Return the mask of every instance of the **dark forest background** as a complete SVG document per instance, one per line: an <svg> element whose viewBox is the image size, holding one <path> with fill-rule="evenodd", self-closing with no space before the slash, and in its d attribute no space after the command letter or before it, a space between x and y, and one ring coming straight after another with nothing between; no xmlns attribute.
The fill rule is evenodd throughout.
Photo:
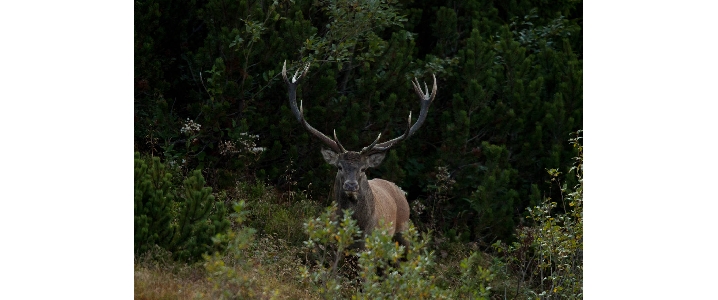
<svg viewBox="0 0 718 300"><path fill-rule="evenodd" d="M460 241L475 242L484 249L497 240L511 240L517 226L525 222L526 208L535 206L545 198L559 199L560 189L551 186L549 168L567 173L578 153L567 141L583 127L582 38L582 1L229 1L225 0L193 1L135 1L134 148L144 156L154 156L190 177L197 168L209 187L218 192L242 182L265 182L284 195L300 194L329 206L328 189L336 171L322 160L319 150L322 145L305 131L289 110L286 85L280 77L284 60L292 73L304 62L313 63L298 92L307 120L320 131L330 135L334 129L346 148L356 151L372 142L379 132L385 140L402 134L409 111L416 117L420 106L410 82L414 77L431 85L431 73L437 76L438 93L423 127L412 137L391 150L382 165L367 175L391 180L407 191L414 224L422 230L430 229ZM577 183L569 176L565 185L573 186Z"/></svg>

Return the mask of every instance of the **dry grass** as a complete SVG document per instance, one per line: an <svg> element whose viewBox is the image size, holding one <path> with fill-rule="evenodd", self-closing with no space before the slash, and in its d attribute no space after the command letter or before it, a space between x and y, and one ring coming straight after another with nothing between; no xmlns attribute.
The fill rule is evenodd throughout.
<svg viewBox="0 0 718 300"><path fill-rule="evenodd" d="M135 299L204 299L203 295L210 295L212 290L212 285L205 279L203 271L200 266L191 267L187 266L173 268L164 266L135 264L134 273L134 289Z"/></svg>
<svg viewBox="0 0 718 300"><path fill-rule="evenodd" d="M263 235L258 237L250 248L251 256L250 260L253 266L251 270L245 270L244 272L255 279L260 286L262 299L270 299L266 295L271 295L273 299L318 299L318 295L314 294L312 288L301 282L298 270L303 265L300 259L303 253L302 248L290 245L286 240L279 238L275 235Z"/></svg>
<svg viewBox="0 0 718 300"><path fill-rule="evenodd" d="M275 236L261 236L256 239L254 244L245 253L248 260L244 268L238 265L236 270L239 275L250 280L253 298L262 299L318 299L318 295L314 294L311 287L301 282L298 276L298 270L301 263L300 258L301 248L290 246L286 241ZM201 262L190 265L172 261L169 254L160 249L157 249L138 259L134 267L134 289L135 299L217 299L221 297L223 288L231 290L221 279L217 288L211 281ZM224 260L232 260L228 256Z"/></svg>

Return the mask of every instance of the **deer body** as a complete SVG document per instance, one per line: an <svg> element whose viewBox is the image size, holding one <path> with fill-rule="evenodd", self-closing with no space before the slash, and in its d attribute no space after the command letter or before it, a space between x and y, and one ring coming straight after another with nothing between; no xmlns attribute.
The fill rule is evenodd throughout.
<svg viewBox="0 0 718 300"><path fill-rule="evenodd" d="M364 157L358 152L348 151L339 155L331 150L323 149L322 154L327 162L337 167L338 171L333 186L333 198L341 211L351 208L354 213L353 217L365 235L371 234L374 229L383 224L391 235L398 241L407 246L409 245L400 234L408 228L409 212L409 207L403 191L393 183L382 179L367 180L364 170L369 167L377 166L384 159L384 153L378 153Z"/></svg>
<svg viewBox="0 0 718 300"><path fill-rule="evenodd" d="M409 206L403 191L393 183L382 179L371 179L369 184L375 203L375 210L373 215L375 220L379 223L368 224L367 228L375 228L383 221L388 225L390 234L401 233L408 229L409 213Z"/></svg>
<svg viewBox="0 0 718 300"><path fill-rule="evenodd" d="M331 149L322 149L322 154L326 162L334 166L338 169L333 186L332 195L340 210L351 209L359 227L366 236L379 226L387 226L389 233L393 235L395 240L408 248L408 243L401 234L408 229L408 225L410 210L404 192L394 183L381 179L368 180L365 173L366 169L379 166L383 160L387 151L396 144L412 135L423 123L426 118L428 108L436 94L436 79L434 78L433 92L429 95L427 86L425 94L416 80L412 82L416 93L421 98L421 108L419 119L411 126L411 112L409 116L406 131L401 136L385 142L379 143L381 133L373 143L358 152L346 150L341 144L334 133L334 139L330 138L312 127L304 118L302 107L296 105L296 90L299 80L307 73L309 65L305 66L301 74L299 69L290 80L286 77L286 61L282 73L284 81L288 84L290 105L293 113L299 122L310 132L327 145ZM363 239L357 245L363 248Z"/></svg>
<svg viewBox="0 0 718 300"><path fill-rule="evenodd" d="M409 206L402 190L393 183L382 179L373 179L367 181L367 185L359 188L365 190L361 192L361 198L355 200L346 196L338 187L339 180L335 180L334 191L334 198L337 203L340 210L351 209L354 211L354 217L357 221L358 226L368 235L381 224L385 225L390 234L400 233L408 229L409 211Z"/></svg>

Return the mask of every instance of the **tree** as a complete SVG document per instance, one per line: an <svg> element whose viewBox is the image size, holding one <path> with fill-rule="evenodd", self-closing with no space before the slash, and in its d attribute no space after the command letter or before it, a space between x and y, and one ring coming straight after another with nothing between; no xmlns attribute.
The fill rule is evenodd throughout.
<svg viewBox="0 0 718 300"><path fill-rule="evenodd" d="M172 183L172 175L160 161L158 157L147 159L143 158L136 151L135 156L135 227L135 241L134 246L136 254L141 254L157 246L170 251L177 260L195 260L200 258L203 253L210 251L213 243L211 239L216 233L226 230L229 226L229 222L226 218L226 210L223 202L215 201L215 197L211 193L212 189L205 186L205 182L201 172L197 170L184 180L181 190Z"/></svg>
<svg viewBox="0 0 718 300"><path fill-rule="evenodd" d="M283 190L300 187L315 195L328 195L328 186L312 182L331 182L333 170L321 160L318 147L289 112L285 88L279 79L282 63L287 60L290 71L309 60L314 68L298 92L307 119L324 133L335 130L347 148L364 147L380 133L384 136L398 136L402 132L407 111L418 110L409 83L415 76L421 81L436 73L439 90L423 130L391 151L383 165L368 175L392 180L408 192L409 202L427 202L435 192L430 187L441 167L455 183L445 194L439 215L439 232L462 227L472 240L509 239L525 208L536 204L542 194L557 198L557 191L550 189L546 168L567 168L576 151L563 143L568 134L582 128L582 76L581 1L561 1L549 4L536 1L492 2L469 0L440 3L429 1L394 1L304 0L271 2L214 0L182 2L155 0L137 2L135 9L135 149L181 165L186 170L202 169L208 185L218 190L234 185L236 180L269 182ZM190 123L200 126L197 131L181 131ZM417 220L429 224L428 215L416 215Z"/></svg>

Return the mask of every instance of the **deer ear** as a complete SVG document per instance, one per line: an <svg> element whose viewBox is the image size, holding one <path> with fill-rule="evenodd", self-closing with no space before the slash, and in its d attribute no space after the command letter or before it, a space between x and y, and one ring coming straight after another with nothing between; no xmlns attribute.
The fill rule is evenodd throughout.
<svg viewBox="0 0 718 300"><path fill-rule="evenodd" d="M367 166L370 167L375 167L379 166L385 157L386 152L380 152L378 153L372 154L367 157Z"/></svg>
<svg viewBox="0 0 718 300"><path fill-rule="evenodd" d="M321 149L321 154L322 152L323 157L328 164L335 165L338 159L338 154L331 150L327 149Z"/></svg>

